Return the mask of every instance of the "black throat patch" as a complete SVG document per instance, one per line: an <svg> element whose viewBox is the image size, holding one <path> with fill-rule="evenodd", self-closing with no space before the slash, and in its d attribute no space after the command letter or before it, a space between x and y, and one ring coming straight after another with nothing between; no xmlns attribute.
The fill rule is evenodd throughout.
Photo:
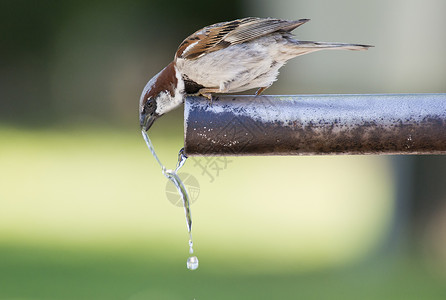
<svg viewBox="0 0 446 300"><path fill-rule="evenodd" d="M185 93L188 94L197 94L200 89L204 88L204 86L199 84L194 81L190 79L186 76L183 77L183 78L185 86Z"/></svg>

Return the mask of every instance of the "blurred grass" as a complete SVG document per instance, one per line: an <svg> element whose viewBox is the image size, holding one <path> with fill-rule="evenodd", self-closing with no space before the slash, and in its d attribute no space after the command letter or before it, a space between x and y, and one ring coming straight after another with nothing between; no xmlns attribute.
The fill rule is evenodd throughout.
<svg viewBox="0 0 446 300"><path fill-rule="evenodd" d="M236 271L220 273L213 272L206 262L195 272L186 271L183 260L173 257L168 261L160 260L152 254L147 256L110 253L106 251L74 251L69 249L59 250L37 247L10 247L2 246L0 250L0 299L126 299L130 300L155 299L173 300L180 299L359 299L445 299L446 289L443 282L432 276L421 267L419 262L404 255L362 266L308 273L254 274L243 274Z"/></svg>

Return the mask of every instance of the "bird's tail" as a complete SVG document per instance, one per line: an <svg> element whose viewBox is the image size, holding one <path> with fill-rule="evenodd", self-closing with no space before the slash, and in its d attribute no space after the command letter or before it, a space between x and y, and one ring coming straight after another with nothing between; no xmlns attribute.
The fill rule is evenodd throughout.
<svg viewBox="0 0 446 300"><path fill-rule="evenodd" d="M316 50L329 49L353 50L366 50L371 47L374 47L370 45L355 44L343 43L322 42L304 41L296 41L295 45L300 48L304 48Z"/></svg>
<svg viewBox="0 0 446 300"><path fill-rule="evenodd" d="M290 59L294 57L314 52L322 50L330 49L349 50L365 50L374 46L368 45L356 44L342 43L320 42L306 41L288 40L292 42L286 45L286 51L281 52L286 56L286 60Z"/></svg>

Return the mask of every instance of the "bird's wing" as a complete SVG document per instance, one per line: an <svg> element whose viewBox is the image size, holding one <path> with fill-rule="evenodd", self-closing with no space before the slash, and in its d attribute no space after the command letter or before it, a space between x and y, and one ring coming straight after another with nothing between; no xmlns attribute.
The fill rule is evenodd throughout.
<svg viewBox="0 0 446 300"><path fill-rule="evenodd" d="M278 31L289 32L301 25L309 21L309 19L303 19L295 21L291 21L269 18L259 18L249 17L232 21L215 24L204 28L196 32L185 39L179 47L174 58L195 59L201 56L227 47L234 44L243 43Z"/></svg>

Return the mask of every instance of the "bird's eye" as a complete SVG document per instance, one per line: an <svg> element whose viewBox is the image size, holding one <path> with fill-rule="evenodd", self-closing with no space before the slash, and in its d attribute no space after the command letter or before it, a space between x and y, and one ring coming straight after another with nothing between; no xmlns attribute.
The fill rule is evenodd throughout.
<svg viewBox="0 0 446 300"><path fill-rule="evenodd" d="M153 101L150 99L146 102L145 107L146 109L150 111L153 106Z"/></svg>
<svg viewBox="0 0 446 300"><path fill-rule="evenodd" d="M153 114L156 109L156 102L152 99L154 98L149 98L146 102L143 107L142 112L144 114L148 113L149 114Z"/></svg>

